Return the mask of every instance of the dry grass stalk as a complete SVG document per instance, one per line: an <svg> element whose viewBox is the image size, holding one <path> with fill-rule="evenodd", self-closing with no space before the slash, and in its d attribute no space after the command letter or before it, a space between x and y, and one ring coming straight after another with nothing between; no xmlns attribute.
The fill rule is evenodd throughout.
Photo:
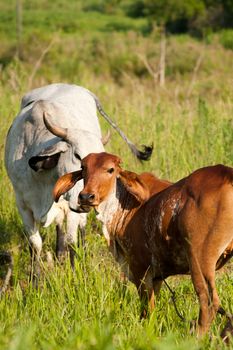
<svg viewBox="0 0 233 350"><path fill-rule="evenodd" d="M56 38L53 38L50 42L48 46L45 48L41 54L41 55L35 64L31 74L29 77L28 82L28 90L30 90L31 89L34 78L37 72L40 68L44 58L56 41Z"/></svg>

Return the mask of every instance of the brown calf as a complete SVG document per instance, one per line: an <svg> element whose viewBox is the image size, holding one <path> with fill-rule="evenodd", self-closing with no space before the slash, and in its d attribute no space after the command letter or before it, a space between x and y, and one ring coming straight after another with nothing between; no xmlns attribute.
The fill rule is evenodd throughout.
<svg viewBox="0 0 233 350"><path fill-rule="evenodd" d="M155 195L151 195L151 190L141 176L121 169L120 164L121 160L116 156L105 153L91 154L82 160L82 170L65 175L59 179L54 189L55 201L62 194L72 188L78 180L84 179L84 188L79 194L77 211L88 211L94 207L98 213L98 217L106 227L111 239L117 243L121 263L127 264L129 278L136 286L143 304L147 299L152 310L154 306L154 294L159 292L162 280L172 275L190 273L200 304L199 324L198 331L200 335L206 333L220 306L219 298L215 286L215 269L221 267L233 254L233 169L222 165L211 166L199 169L187 177L161 191Z"/></svg>

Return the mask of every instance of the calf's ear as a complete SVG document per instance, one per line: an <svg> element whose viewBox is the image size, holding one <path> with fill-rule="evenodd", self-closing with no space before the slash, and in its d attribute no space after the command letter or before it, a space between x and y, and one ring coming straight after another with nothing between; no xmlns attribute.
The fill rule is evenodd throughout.
<svg viewBox="0 0 233 350"><path fill-rule="evenodd" d="M73 172L69 173L68 173L60 177L57 181L54 187L53 192L53 197L55 202L58 202L60 196L68 191L72 188L73 188L77 181L81 180L83 178L82 175L82 170L81 170Z"/></svg>
<svg viewBox="0 0 233 350"><path fill-rule="evenodd" d="M147 185L141 180L137 174L129 171L121 170L119 174L119 177L121 181L129 193L131 193L137 200L137 201L141 203L145 201L149 198L149 189Z"/></svg>

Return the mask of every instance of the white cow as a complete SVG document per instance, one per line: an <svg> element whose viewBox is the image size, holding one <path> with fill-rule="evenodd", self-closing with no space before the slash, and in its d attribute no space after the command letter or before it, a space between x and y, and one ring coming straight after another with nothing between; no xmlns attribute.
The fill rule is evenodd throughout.
<svg viewBox="0 0 233 350"><path fill-rule="evenodd" d="M83 238L86 221L86 214L77 214L70 209L75 205L78 194L84 185L80 182L70 191L62 197L58 203L53 203L52 191L56 180L62 175L80 168L80 160L91 152L100 152L104 150L101 138L101 132L95 107L121 135L139 159L148 159L152 151L152 147L145 147L143 152L137 150L133 143L129 141L119 128L112 122L103 110L96 96L86 89L75 85L65 84L52 84L31 91L23 97L19 114L15 119L7 135L5 151L5 165L14 188L18 210L22 218L26 233L29 239L32 257L33 275L35 281L39 273L39 262L42 246L42 241L39 231L39 225L46 227L55 221L57 234L57 257L62 256L66 248L69 246L71 265L74 266L74 252L73 248L77 242L77 229L80 228ZM65 218L67 218L66 235L62 231L62 225Z"/></svg>

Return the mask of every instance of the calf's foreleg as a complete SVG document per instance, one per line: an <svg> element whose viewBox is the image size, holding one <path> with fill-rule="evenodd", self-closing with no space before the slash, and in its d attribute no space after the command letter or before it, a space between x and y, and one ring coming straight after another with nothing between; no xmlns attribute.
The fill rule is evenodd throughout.
<svg viewBox="0 0 233 350"><path fill-rule="evenodd" d="M140 298L141 306L140 318L146 318L150 312L154 310L155 303L154 296L154 284L152 276L150 271L149 270L140 278L138 275L136 278L134 274L134 282L137 288L138 292Z"/></svg>

